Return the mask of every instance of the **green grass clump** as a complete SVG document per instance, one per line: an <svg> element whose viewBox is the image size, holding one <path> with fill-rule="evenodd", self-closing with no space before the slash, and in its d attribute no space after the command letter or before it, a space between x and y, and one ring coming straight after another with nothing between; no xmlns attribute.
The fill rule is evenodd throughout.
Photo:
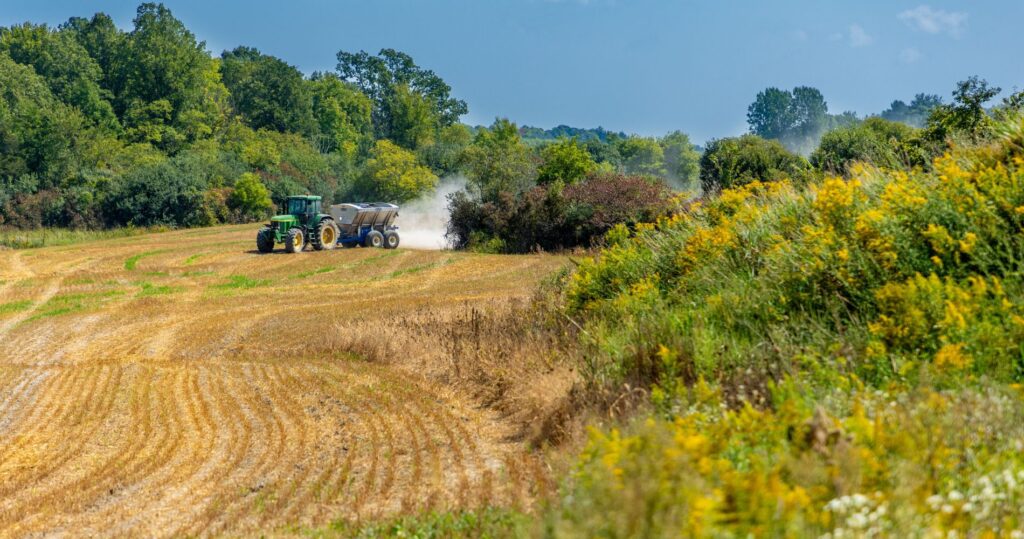
<svg viewBox="0 0 1024 539"><path fill-rule="evenodd" d="M194 263L200 258L210 253L197 253L199 254L194 254L190 256L184 261L184 265L190 265Z"/></svg>
<svg viewBox="0 0 1024 539"><path fill-rule="evenodd" d="M142 252L127 258L124 262L124 269L131 271L135 270L138 263L141 259L159 254L166 252L163 250L153 250L155 251Z"/></svg>
<svg viewBox="0 0 1024 539"><path fill-rule="evenodd" d="M58 246L90 241L134 236L149 233L163 232L169 229L165 227L137 228L132 227L103 230L77 230L53 228L45 228L29 230L11 229L0 229L0 245L15 249L29 249L50 246Z"/></svg>
<svg viewBox="0 0 1024 539"><path fill-rule="evenodd" d="M303 279L311 276L323 274L333 272L336 268L333 266L327 266L299 273L290 277L293 279Z"/></svg>
<svg viewBox="0 0 1024 539"><path fill-rule="evenodd" d="M97 307L112 299L125 295L124 290L107 290L103 291L76 293L58 295L51 298L37 309L35 313L23 322L26 323L47 318L80 312Z"/></svg>
<svg viewBox="0 0 1024 539"><path fill-rule="evenodd" d="M232 275L228 277L228 281L220 284L212 285L211 288L223 290L242 289L248 289L270 285L271 281L268 279L255 279L240 275Z"/></svg>
<svg viewBox="0 0 1024 539"><path fill-rule="evenodd" d="M164 295L176 293L183 291L184 287L179 286L157 285L147 282L140 282L139 285L141 290L137 295L137 297L146 297Z"/></svg>
<svg viewBox="0 0 1024 539"><path fill-rule="evenodd" d="M22 300L20 301L16 301L0 304L0 315L18 312L26 310L33 305L33 301L29 300Z"/></svg>

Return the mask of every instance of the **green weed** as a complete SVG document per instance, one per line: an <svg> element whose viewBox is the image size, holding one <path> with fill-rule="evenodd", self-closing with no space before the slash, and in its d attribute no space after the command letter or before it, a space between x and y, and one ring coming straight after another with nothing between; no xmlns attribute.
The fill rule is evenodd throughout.
<svg viewBox="0 0 1024 539"><path fill-rule="evenodd" d="M159 254L160 254L166 251L162 250L153 250L155 251L150 251L136 254L128 258L124 261L124 269L131 271L135 270L138 263L141 259Z"/></svg>
<svg viewBox="0 0 1024 539"><path fill-rule="evenodd" d="M22 301L17 301L0 304L0 314L7 314L27 310L34 303L30 300L20 300Z"/></svg>
<svg viewBox="0 0 1024 539"><path fill-rule="evenodd" d="M248 289L270 285L271 280L267 279L255 279L240 275L230 275L226 283L212 285L211 288L223 290L242 289Z"/></svg>

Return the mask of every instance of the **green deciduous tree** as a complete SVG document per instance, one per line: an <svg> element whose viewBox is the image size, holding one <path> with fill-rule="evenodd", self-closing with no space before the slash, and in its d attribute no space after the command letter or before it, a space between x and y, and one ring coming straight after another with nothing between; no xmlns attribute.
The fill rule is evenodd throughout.
<svg viewBox="0 0 1024 539"><path fill-rule="evenodd" d="M789 133L795 123L795 115L793 109L793 96L790 92L773 87L758 93L753 103L748 107L747 118L748 124L752 133L766 139L778 139Z"/></svg>
<svg viewBox="0 0 1024 539"><path fill-rule="evenodd" d="M112 85L115 95L115 109L123 115L125 126L132 140L152 142L171 151L176 151L187 139L187 133L178 132L185 129L197 130L194 124L198 121L210 126L221 125L224 119L216 117L221 108L203 102L219 92L208 90L208 84L221 84L219 77L211 77L211 64L213 60L205 49L205 43L196 40L195 36L161 4L145 3L138 7L133 30L128 36L115 63ZM160 114L154 114L150 104L164 101L169 108L169 114L163 114L165 104L158 105ZM146 140L146 136L153 133L161 133L158 140ZM159 125L140 124L139 121L155 123Z"/></svg>
<svg viewBox="0 0 1024 539"><path fill-rule="evenodd" d="M337 70L343 79L353 83L374 102L373 119L377 137L396 140L404 136L392 130L403 126L401 122L395 123L390 116L395 109L388 104L399 87L405 87L412 93L419 95L429 104L438 128L454 124L468 109L465 102L451 96L451 87L433 71L418 67L409 55L392 49L382 49L378 55L371 55L364 51L353 53L341 51L337 54Z"/></svg>
<svg viewBox="0 0 1024 539"><path fill-rule="evenodd" d="M465 172L471 186L483 200L496 200L500 193L520 194L536 184L537 167L530 150L522 141L515 124L506 119L497 119L490 128L480 130L465 153Z"/></svg>
<svg viewBox="0 0 1024 539"><path fill-rule="evenodd" d="M700 154L690 140L689 136L679 131L675 131L659 139L659 143L663 149L666 173L670 182L683 189L687 189L695 186L699 175L699 168Z"/></svg>
<svg viewBox="0 0 1024 539"><path fill-rule="evenodd" d="M958 82L953 94L953 102L948 105L943 105L935 108L928 120L926 133L929 139L942 141L951 136L963 135L973 139L977 139L988 131L992 121L985 108L985 104L1001 92L1001 88L990 86L987 81L976 76L973 76L965 80Z"/></svg>
<svg viewBox="0 0 1024 539"><path fill-rule="evenodd" d="M385 139L376 142L366 163L364 176L361 189L363 195L397 203L402 203L418 198L436 187L438 179L427 167L418 164L415 154Z"/></svg>
<svg viewBox="0 0 1024 539"><path fill-rule="evenodd" d="M301 73L298 69L275 57L263 54L251 47L238 47L231 51L225 51L221 57L222 80L230 93L230 100L235 110L255 129L267 128L282 132L294 132L312 136L315 132L312 94Z"/></svg>
<svg viewBox="0 0 1024 539"><path fill-rule="evenodd" d="M664 150L656 139L637 136L631 136L626 138L617 140L616 144L623 168L627 174L635 174L655 176L665 176Z"/></svg>
<svg viewBox="0 0 1024 539"><path fill-rule="evenodd" d="M589 174L595 170L597 165L583 146L574 138L564 138L556 142L543 147L540 153L542 163L538 169L538 183L547 184L558 182L564 185L570 185L581 181Z"/></svg>
<svg viewBox="0 0 1024 539"><path fill-rule="evenodd" d="M389 123L386 127L390 139L397 144L407 149L414 151L433 143L439 123L430 103L426 97L412 90L405 84L398 84L387 97L384 105L387 111L384 117Z"/></svg>
<svg viewBox="0 0 1024 539"><path fill-rule="evenodd" d="M891 103L890 107L880 114L881 118L891 121L901 122L917 128L924 127L928 117L935 108L943 104L940 96L921 93L918 93L908 104L900 100L896 100Z"/></svg>
<svg viewBox="0 0 1024 539"><path fill-rule="evenodd" d="M76 110L61 103L52 93L47 82L30 67L16 63L4 52L0 52L0 140L0 179L10 183L23 176L32 176L19 181L32 191L59 185L73 176L81 163L81 147L87 138L81 114Z"/></svg>
<svg viewBox="0 0 1024 539"><path fill-rule="evenodd" d="M372 104L368 97L352 85L341 80L338 76L330 74L315 73L308 83L311 90L313 116L317 125L320 150L325 153L339 151L352 159L358 152L368 150L373 135L371 114Z"/></svg>
<svg viewBox="0 0 1024 539"><path fill-rule="evenodd" d="M463 163L464 152L472 141L473 137L469 129L460 122L440 129L433 143L420 149L418 153L422 162L428 166L439 176L446 176L457 172Z"/></svg>
<svg viewBox="0 0 1024 539"><path fill-rule="evenodd" d="M5 51L15 62L32 66L36 73L43 77L56 97L65 103L78 109L93 124L114 132L119 126L111 104L105 99L106 95L99 83L102 77L100 67L70 33L53 31L45 26L26 23L12 28L0 28L0 51Z"/></svg>

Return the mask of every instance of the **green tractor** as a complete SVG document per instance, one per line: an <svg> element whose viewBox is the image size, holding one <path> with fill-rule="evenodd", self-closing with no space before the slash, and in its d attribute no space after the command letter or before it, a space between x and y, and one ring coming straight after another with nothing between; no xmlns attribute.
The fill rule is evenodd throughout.
<svg viewBox="0 0 1024 539"><path fill-rule="evenodd" d="M289 196L286 202L286 214L273 216L269 224L263 226L259 231L256 238L257 248L261 253L270 253L277 243L283 243L287 253L301 252L309 244L317 250L332 249L336 246L339 235L339 230L332 216L321 212L321 196Z"/></svg>

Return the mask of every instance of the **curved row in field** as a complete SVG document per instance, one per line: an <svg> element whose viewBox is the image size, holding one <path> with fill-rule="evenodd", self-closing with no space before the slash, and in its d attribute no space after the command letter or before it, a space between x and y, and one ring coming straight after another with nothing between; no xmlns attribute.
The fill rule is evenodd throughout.
<svg viewBox="0 0 1024 539"><path fill-rule="evenodd" d="M62 532L93 535L125 534L146 536L227 534L297 525L319 525L337 518L367 518L427 508L527 502L543 474L522 446L510 440L511 428L456 388L446 387L402 365L402 357L371 357L378 352L394 355L402 324L392 323L427 309L457 309L525 296L538 278L558 264L547 257L481 257L445 252L353 250L264 257L247 252L249 230L237 228L201 236L195 230L0 255L0 537ZM426 338L422 347L440 346Z"/></svg>

